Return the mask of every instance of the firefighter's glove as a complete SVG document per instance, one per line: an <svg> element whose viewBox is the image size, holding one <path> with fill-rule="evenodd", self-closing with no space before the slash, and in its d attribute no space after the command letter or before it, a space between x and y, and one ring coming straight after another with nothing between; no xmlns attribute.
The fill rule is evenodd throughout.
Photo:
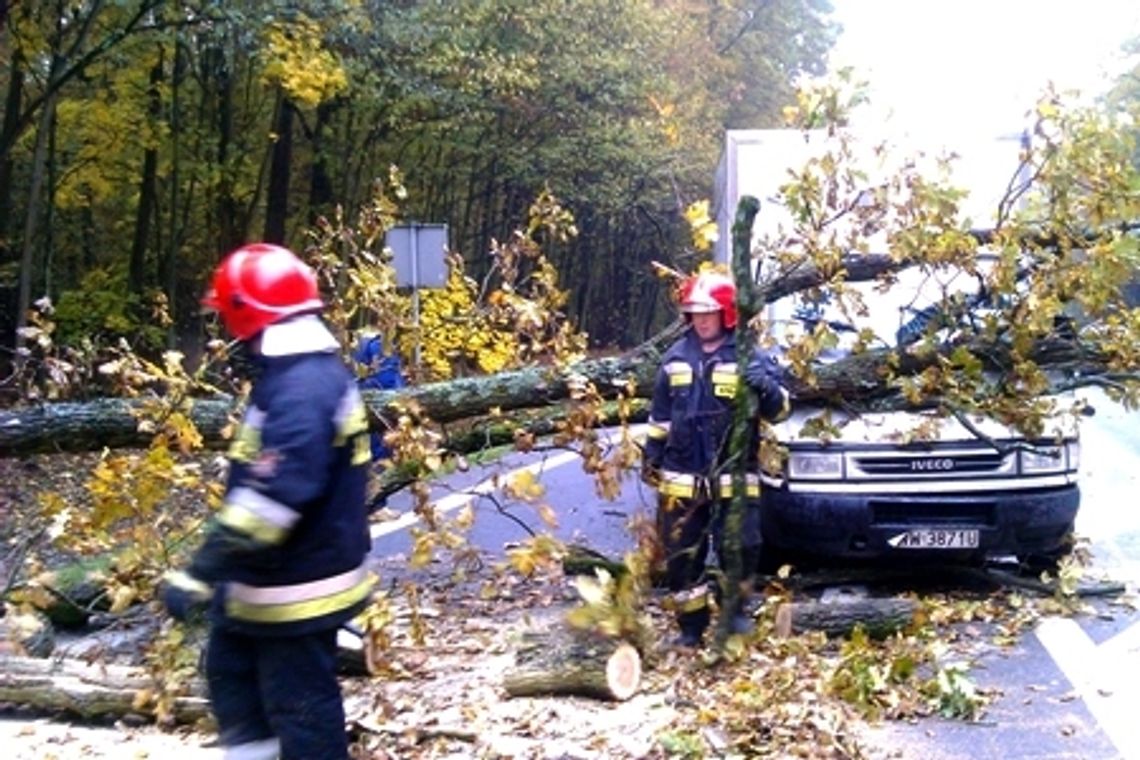
<svg viewBox="0 0 1140 760"><path fill-rule="evenodd" d="M766 419L774 421L784 419L790 411L790 396L781 383L781 372L776 360L767 354L752 359L746 367L743 374L745 382L758 396L760 415Z"/></svg>
<svg viewBox="0 0 1140 760"><path fill-rule="evenodd" d="M762 395L780 386L779 378L780 374L779 366L771 356L762 353L750 360L743 373L746 384Z"/></svg>
<svg viewBox="0 0 1140 760"><path fill-rule="evenodd" d="M159 596L168 614L176 620L186 622L199 619L204 616L213 594L212 587L183 571L168 573L160 586Z"/></svg>

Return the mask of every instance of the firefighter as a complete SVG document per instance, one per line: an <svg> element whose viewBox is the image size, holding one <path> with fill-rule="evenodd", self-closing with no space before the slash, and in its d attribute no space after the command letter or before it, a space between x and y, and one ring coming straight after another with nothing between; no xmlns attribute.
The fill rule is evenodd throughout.
<svg viewBox="0 0 1140 760"><path fill-rule="evenodd" d="M727 275L706 271L685 280L680 287L680 307L689 325L684 336L666 351L655 379L643 464L643 478L658 490L657 523L665 557L664 581L668 588L680 631L679 646L698 647L710 622L710 593L716 598L718 587L711 588L705 569L711 540L719 553L725 515L732 496L732 472L726 465L727 441L733 422L736 387L740 377L758 394L760 416L775 420L788 412L788 394L780 383L777 363L757 346L745 372L738 372L735 333L737 320L734 283ZM751 575L759 560L760 532L759 509L759 478L755 471L757 434L747 454L752 465L746 479L746 511L741 539L746 575ZM751 625L740 608L734 611L733 629L742 633Z"/></svg>
<svg viewBox="0 0 1140 760"><path fill-rule="evenodd" d="M348 758L343 702L335 671L337 629L366 606L373 580L366 562L370 546L364 502L370 445L366 414L354 376L339 358L338 343L318 315L323 307L314 272L287 248L255 242L233 251L219 264L202 304L218 313L225 328L257 367L247 409L228 454L229 468L222 506L186 570L167 575L160 595L171 616L184 620L204 612L211 623L205 661L207 685L225 755L229 760Z"/></svg>

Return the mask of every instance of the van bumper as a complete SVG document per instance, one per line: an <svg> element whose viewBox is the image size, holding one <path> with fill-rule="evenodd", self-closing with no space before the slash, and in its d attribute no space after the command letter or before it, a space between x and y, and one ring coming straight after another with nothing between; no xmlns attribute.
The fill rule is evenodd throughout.
<svg viewBox="0 0 1140 760"><path fill-rule="evenodd" d="M768 488L762 494L761 523L766 548L830 558L873 559L894 556L934 555L943 557L1014 556L1050 556L1066 549L1081 499L1077 484L1048 489L971 493L905 495L893 494L823 494ZM901 548L891 542L908 531L925 529L978 530L978 547L947 549L923 549Z"/></svg>

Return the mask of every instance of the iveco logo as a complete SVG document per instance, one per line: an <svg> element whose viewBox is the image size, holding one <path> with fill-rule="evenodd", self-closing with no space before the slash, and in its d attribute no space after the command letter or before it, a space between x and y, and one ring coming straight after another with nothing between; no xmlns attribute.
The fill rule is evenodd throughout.
<svg viewBox="0 0 1140 760"><path fill-rule="evenodd" d="M954 461L950 458L931 458L911 461L911 470L916 472L939 471L948 471L954 469Z"/></svg>

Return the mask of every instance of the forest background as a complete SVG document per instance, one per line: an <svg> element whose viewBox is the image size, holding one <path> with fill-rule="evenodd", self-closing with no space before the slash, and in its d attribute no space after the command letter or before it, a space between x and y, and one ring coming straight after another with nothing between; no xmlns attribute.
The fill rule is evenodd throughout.
<svg viewBox="0 0 1140 760"><path fill-rule="evenodd" d="M125 360L98 365L62 353L64 361L29 362L42 373L34 384L6 371L3 403L38 400L28 392L97 395L136 367L130 351L153 358L169 347L166 368L147 368L165 404L144 408L145 432L161 431L144 454L100 458L82 498L41 498L42 511L24 510L37 539L71 519L63 534L104 555L108 546L163 548L184 538L154 514L178 488L211 488L176 465L169 451L199 449L199 433L172 414L193 384L170 364L199 353L208 337L198 303L210 270L227 251L250 239L285 243L316 264L330 297L330 322L360 330L378 327L409 350L406 299L377 262L379 234L396 221L447 223L455 274L435 310L425 293L432 343L450 350L444 363L424 362L422 380L522 366L579 349L582 332L594 350L629 347L657 333L671 319L668 280L657 277L651 262L689 273L705 258L707 207L725 129L785 126L784 118L826 112L828 103L804 103L796 85L825 72L839 30L827 0L401 0L198 1L136 0L0 2L0 316L5 360L65 346L93 356L111 347ZM1103 351L1081 355L1120 374L1136 371L1137 320L1118 321L1116 286L1135 270L1135 245L1118 223L1135 221L1135 176L1118 165L1116 132L1103 139L1093 120L1062 118L1046 102L1038 114L1043 140L1038 167L1051 237L1062 238L1065 255L1035 257L1004 321L1019 353L1052 331L1052 314L1079 295L1091 316L1109 315L1085 330ZM902 261L877 262L888 275L892 266L974 261L942 211L955 196L906 178L895 190L909 190L910 202L884 205L922 232ZM115 614L148 597L158 574L155 556L118 555L109 594ZM924 369L922 387L941 390L945 401L980 404L973 357L956 350L944 373ZM440 465L436 440L401 418L391 440L418 482ZM169 630L149 661L166 678L157 713L194 666ZM856 175L817 167L793 184L809 222L836 199L815 191L817 175L853 193ZM853 701L879 711L884 695L847 675L875 675L862 661L839 666L830 688L856 692ZM1140 101L1140 69L1133 69L1100 101L1105 110ZM501 329L452 341L451 330L477 305ZM1069 255L1090 241L1066 234L1090 219L1105 226L1095 258ZM815 272L835 276L833 247L816 247ZM542 492L531 480L511 480L503 489L520 498ZM417 538L417 548L449 545L442 526ZM1009 383L1021 395L1001 408L1023 407L1038 385ZM582 457L613 486L619 469L596 467L596 451ZM1037 378L1034 366L1016 361L1009 376ZM12 580L37 563L21 563L22 552L12 552ZM764 686L771 704L782 710L790 695ZM598 411L576 398L575 412L594 423ZM621 472L637 463L631 445L622 448ZM1032 306L1041 324L1018 318L1020 305ZM125 514L135 521L120 533L107 527ZM511 555L533 570L535 551ZM1038 242L1015 226L1008 240ZM935 696L959 698L963 690L953 684ZM778 667L756 677L784 680ZM955 368L968 382L945 382ZM182 504L200 514L201 497ZM571 414L569 430L589 427ZM39 465L20 462L22 478ZM847 212L864 208L838 197ZM818 287L818 279L783 286ZM481 290L491 273L502 282Z"/></svg>
<svg viewBox="0 0 1140 760"><path fill-rule="evenodd" d="M653 259L687 272L698 262L684 209L709 196L724 128L777 126L798 77L822 73L837 32L827 0L612 2L608 0L389 2L376 0L124 1L0 3L0 89L4 94L0 141L0 326L7 345L21 344L30 307L50 303L56 342L128 340L143 353L176 345L192 356L203 341L198 301L210 270L226 251L257 238L305 250L324 218L326 232L387 192L397 221L444 223L468 274L477 281L492 266L486 252L526 221L531 204L545 191L562 201L576 223L574 233L549 242L546 253L569 294L564 313L598 347L630 346L660 328L669 317L667 292L648 264Z"/></svg>

